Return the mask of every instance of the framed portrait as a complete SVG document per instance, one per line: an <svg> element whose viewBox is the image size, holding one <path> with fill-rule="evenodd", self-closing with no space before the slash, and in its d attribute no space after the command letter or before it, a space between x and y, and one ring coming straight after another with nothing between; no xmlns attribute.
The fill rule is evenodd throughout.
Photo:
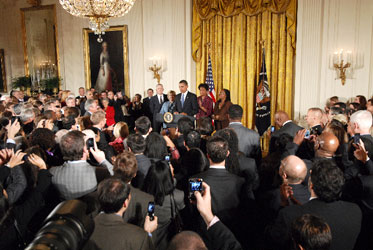
<svg viewBox="0 0 373 250"><path fill-rule="evenodd" d="M97 40L98 36L94 34L93 30L87 29L83 29L84 45L85 77L87 89L94 87L96 91L100 92L106 90L120 91L124 90L126 95L129 96L129 69L128 56L127 33L127 25L121 26L110 27L102 37L104 42L100 43Z"/></svg>
<svg viewBox="0 0 373 250"><path fill-rule="evenodd" d="M7 92L6 74L5 69L4 51L3 49L0 49L0 92Z"/></svg>

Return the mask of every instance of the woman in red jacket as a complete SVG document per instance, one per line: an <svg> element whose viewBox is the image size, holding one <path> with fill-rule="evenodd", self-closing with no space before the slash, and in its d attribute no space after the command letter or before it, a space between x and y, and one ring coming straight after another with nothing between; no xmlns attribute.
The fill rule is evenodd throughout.
<svg viewBox="0 0 373 250"><path fill-rule="evenodd" d="M103 108L106 113L106 122L107 126L110 126L115 124L115 118L114 120L115 115L115 111L113 106L109 106L109 99L107 98L103 98L102 101L101 101L104 108Z"/></svg>

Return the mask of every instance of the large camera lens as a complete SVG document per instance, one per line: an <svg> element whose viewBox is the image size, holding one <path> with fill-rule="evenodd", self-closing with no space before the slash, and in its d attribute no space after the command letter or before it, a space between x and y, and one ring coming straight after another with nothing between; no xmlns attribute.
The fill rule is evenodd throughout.
<svg viewBox="0 0 373 250"><path fill-rule="evenodd" d="M25 249L30 250L42 250L46 249L71 250L75 250L80 249L89 238L92 233L94 228L94 221L86 215L87 206L84 202L77 200L70 200L61 203L53 210L46 220L43 227L40 229L32 243Z"/></svg>

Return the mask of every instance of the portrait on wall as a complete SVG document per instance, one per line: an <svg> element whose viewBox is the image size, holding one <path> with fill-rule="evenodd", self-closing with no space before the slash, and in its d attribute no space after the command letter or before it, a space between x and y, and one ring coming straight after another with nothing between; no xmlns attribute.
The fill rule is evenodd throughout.
<svg viewBox="0 0 373 250"><path fill-rule="evenodd" d="M116 27L112 27L105 32L105 35L102 36L103 40L100 44L97 40L98 36L94 34L94 32L89 29L84 29L84 49L85 65L86 87L87 89L92 87L99 92L106 90L120 91L124 90L126 95L129 95L128 49L127 46L127 26L118 26Z"/></svg>
<svg viewBox="0 0 373 250"><path fill-rule="evenodd" d="M6 76L5 71L5 65L4 54L4 50L2 49L0 49L0 92L7 92Z"/></svg>

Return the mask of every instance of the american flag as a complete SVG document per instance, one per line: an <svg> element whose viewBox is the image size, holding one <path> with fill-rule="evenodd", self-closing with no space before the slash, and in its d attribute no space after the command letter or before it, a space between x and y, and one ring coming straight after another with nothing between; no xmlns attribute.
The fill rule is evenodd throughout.
<svg viewBox="0 0 373 250"><path fill-rule="evenodd" d="M209 55L208 60L208 68L207 70L205 83L208 84L209 88L209 94L215 104L216 101L215 96L215 87L213 77L212 68L211 59Z"/></svg>

